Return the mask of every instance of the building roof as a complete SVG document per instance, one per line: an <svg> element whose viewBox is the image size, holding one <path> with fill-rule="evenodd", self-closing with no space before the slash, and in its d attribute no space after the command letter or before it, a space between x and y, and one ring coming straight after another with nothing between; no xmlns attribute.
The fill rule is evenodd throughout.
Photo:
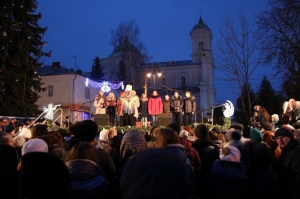
<svg viewBox="0 0 300 199"><path fill-rule="evenodd" d="M202 16L200 16L199 22L193 27L192 31L199 29L205 29L211 32L211 31L207 24L204 23L202 19Z"/></svg>
<svg viewBox="0 0 300 199"><path fill-rule="evenodd" d="M143 68L149 68L154 66L161 67L172 67L176 66L193 65L197 65L201 64L201 62L199 63L195 63L191 61L193 60L187 60L177 61L173 61L173 60L169 62L159 62L145 63L147 64L143 65Z"/></svg>
<svg viewBox="0 0 300 199"><path fill-rule="evenodd" d="M37 73L42 76L58 75L73 74L79 74L83 76L81 70L73 71L72 69L68 69L62 66L60 66L60 62L53 62L52 65L48 66L44 66L40 68L37 69Z"/></svg>
<svg viewBox="0 0 300 199"><path fill-rule="evenodd" d="M129 51L139 53L139 51L137 47L130 42L129 43L128 37L126 37L124 42L120 44L113 50L112 54L117 53L123 52L127 52Z"/></svg>

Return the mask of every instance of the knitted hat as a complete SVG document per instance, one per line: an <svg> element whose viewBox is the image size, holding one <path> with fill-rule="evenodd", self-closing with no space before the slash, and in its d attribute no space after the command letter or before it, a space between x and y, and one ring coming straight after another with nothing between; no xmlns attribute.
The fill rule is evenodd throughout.
<svg viewBox="0 0 300 199"><path fill-rule="evenodd" d="M224 147L221 152L219 157L220 157L221 160L229 161L234 162L239 162L241 157L240 151L235 147L233 146L227 146L229 147Z"/></svg>
<svg viewBox="0 0 300 199"><path fill-rule="evenodd" d="M255 128L253 128L250 133L250 139L254 141L262 141L263 139L263 137L262 132Z"/></svg>
<svg viewBox="0 0 300 199"><path fill-rule="evenodd" d="M182 161L177 157L175 153L163 148L156 148L154 149L147 149L137 154L128 161L123 171L120 182L120 186L122 197L123 199L140 198L146 199L155 198L163 198L167 199L180 198L192 198L195 188L188 174L188 170Z"/></svg>
<svg viewBox="0 0 300 199"><path fill-rule="evenodd" d="M43 152L48 153L48 147L47 143L44 140L36 138L34 139L32 139L28 141L23 145L22 150L22 155L27 154L25 153L36 152Z"/></svg>
<svg viewBox="0 0 300 199"><path fill-rule="evenodd" d="M288 129L284 128L280 128L276 130L275 134L275 138L277 138L279 136L286 136L292 138L290 139L294 139L294 136L293 135Z"/></svg>
<svg viewBox="0 0 300 199"><path fill-rule="evenodd" d="M14 147L20 148L25 144L26 140L23 136L16 136L18 137L13 138Z"/></svg>
<svg viewBox="0 0 300 199"><path fill-rule="evenodd" d="M272 130L272 126L269 122L265 122L262 126L263 129L267 131L271 131Z"/></svg>

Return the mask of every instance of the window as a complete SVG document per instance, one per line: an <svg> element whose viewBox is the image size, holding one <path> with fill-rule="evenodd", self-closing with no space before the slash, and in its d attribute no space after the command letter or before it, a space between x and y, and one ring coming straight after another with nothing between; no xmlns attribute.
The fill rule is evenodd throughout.
<svg viewBox="0 0 300 199"><path fill-rule="evenodd" d="M198 45L198 50L204 50L204 42L199 42Z"/></svg>
<svg viewBox="0 0 300 199"><path fill-rule="evenodd" d="M162 85L166 85L166 78L162 78Z"/></svg>
<svg viewBox="0 0 300 199"><path fill-rule="evenodd" d="M181 77L181 85L183 88L186 84L185 77Z"/></svg>
<svg viewBox="0 0 300 199"><path fill-rule="evenodd" d="M86 87L85 90L85 99L90 99L90 88Z"/></svg>
<svg viewBox="0 0 300 199"><path fill-rule="evenodd" d="M53 85L48 85L48 97L54 96L53 95Z"/></svg>

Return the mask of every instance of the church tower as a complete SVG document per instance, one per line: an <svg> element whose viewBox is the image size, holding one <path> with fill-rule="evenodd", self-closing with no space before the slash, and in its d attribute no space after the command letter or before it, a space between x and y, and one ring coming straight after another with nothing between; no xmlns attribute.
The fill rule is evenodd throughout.
<svg viewBox="0 0 300 199"><path fill-rule="evenodd" d="M201 72L201 76L199 84L200 92L200 105L201 109L206 109L214 106L215 96L215 90L213 80L214 61L212 55L211 48L212 50L212 33L210 29L203 21L201 15L198 23L194 26L190 34L192 42L192 52L191 57L193 63L200 63L202 68Z"/></svg>

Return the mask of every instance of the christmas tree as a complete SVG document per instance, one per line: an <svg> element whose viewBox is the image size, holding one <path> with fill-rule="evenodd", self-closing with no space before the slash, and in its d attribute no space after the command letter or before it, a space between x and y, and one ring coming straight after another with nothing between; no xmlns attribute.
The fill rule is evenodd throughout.
<svg viewBox="0 0 300 199"><path fill-rule="evenodd" d="M40 98L39 93L46 90L42 85L40 76L36 71L38 67L42 67L42 63L38 60L44 56L51 56L51 52L43 52L42 47L46 45L46 42L42 41L42 37L47 29L39 26L38 21L42 17L41 13L36 13L37 3L35 0L2 0L0 4L0 107L0 115L15 116L35 116L39 114L38 106L34 103Z"/></svg>
<svg viewBox="0 0 300 199"><path fill-rule="evenodd" d="M101 64L101 62L99 56L98 56L93 60L94 62L92 66L92 71L90 75L92 79L93 78L95 80L99 81L103 80L104 76L103 68Z"/></svg>

